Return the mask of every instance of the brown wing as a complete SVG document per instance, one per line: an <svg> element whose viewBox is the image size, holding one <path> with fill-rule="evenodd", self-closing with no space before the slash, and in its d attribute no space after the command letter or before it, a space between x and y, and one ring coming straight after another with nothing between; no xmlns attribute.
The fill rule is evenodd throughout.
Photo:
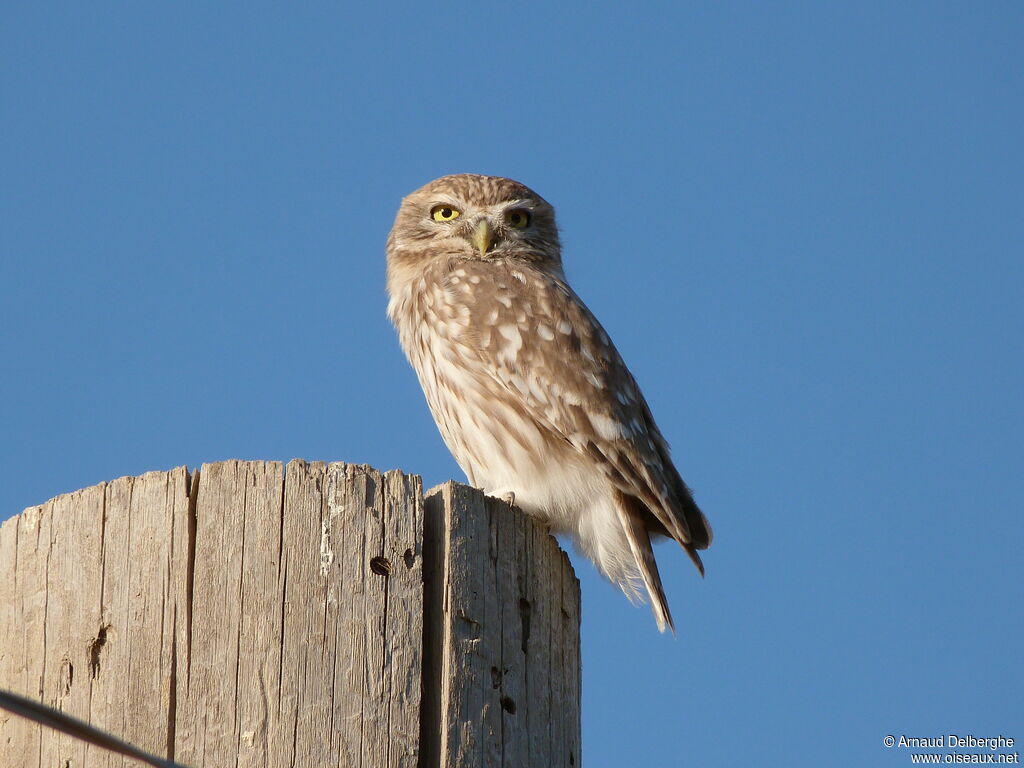
<svg viewBox="0 0 1024 768"><path fill-rule="evenodd" d="M618 490L639 500L647 511L646 527L652 532L671 536L685 548L703 574L703 567L695 550L709 546L712 531L671 461L668 448L635 381L601 325L565 282L516 262L496 263L471 260L454 262L440 278L450 306L465 319L457 341L480 359L485 369L520 399L529 417L597 462Z"/></svg>

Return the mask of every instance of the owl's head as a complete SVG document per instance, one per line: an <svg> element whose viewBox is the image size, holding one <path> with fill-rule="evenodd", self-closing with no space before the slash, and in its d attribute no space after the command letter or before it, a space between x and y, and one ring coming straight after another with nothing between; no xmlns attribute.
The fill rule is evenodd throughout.
<svg viewBox="0 0 1024 768"><path fill-rule="evenodd" d="M525 185L507 178L468 174L444 176L431 182L404 198L388 240L389 266L422 267L422 260L439 256L485 260L519 260L557 272L561 271L560 249L554 211L551 205Z"/></svg>

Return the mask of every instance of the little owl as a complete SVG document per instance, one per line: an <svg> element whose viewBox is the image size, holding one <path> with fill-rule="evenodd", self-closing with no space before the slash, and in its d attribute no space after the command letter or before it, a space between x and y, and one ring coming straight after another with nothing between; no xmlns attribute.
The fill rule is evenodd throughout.
<svg viewBox="0 0 1024 768"><path fill-rule="evenodd" d="M640 584L647 590L659 629L674 627L651 545L651 535L675 538L703 575L703 566L697 551L709 547L712 531L673 464L665 441L639 388L605 331L565 280L553 207L526 186L506 178L464 174L439 178L404 198L387 242L388 313L398 332L402 347L415 370L440 433L471 484L494 496L502 496L548 525L553 532L568 534L604 575L635 601L642 599Z"/></svg>

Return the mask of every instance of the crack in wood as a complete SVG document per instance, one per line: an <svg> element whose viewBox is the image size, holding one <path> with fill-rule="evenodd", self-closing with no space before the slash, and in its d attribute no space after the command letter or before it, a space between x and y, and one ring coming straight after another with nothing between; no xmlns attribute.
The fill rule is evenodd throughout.
<svg viewBox="0 0 1024 768"><path fill-rule="evenodd" d="M231 461L122 479L61 497L0 526L0 614L18 619L0 622L0 647L26 649L24 660L0 655L0 686L26 690L33 698L56 697L67 711L113 726L138 746L187 764L346 765L446 768L475 764L572 766L579 762L579 591L568 561L540 525L473 489L450 482L424 495L418 478L355 465ZM22 730L14 720L0 723L0 764L80 765L86 753L74 741ZM332 553L326 568L322 556L325 537Z"/></svg>

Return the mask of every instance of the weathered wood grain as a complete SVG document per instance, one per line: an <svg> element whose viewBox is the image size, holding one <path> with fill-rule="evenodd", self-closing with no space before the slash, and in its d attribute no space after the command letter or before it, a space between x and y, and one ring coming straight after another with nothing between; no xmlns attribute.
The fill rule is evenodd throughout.
<svg viewBox="0 0 1024 768"><path fill-rule="evenodd" d="M418 477L351 464L288 463L231 461L114 480L30 508L0 525L0 685L81 718L154 753L194 766L470 766L579 766L579 589L567 559L544 529L503 503L451 482L424 497ZM123 766L132 762L0 712L0 766Z"/></svg>
<svg viewBox="0 0 1024 768"><path fill-rule="evenodd" d="M427 557L434 565L427 573L428 631L424 665L438 667L437 686L425 711L436 721L437 742L431 745L439 756L428 764L449 768L460 766L579 766L580 758L579 586L567 557L542 526L501 501L484 497L479 491L451 482L429 491L425 504L429 529Z"/></svg>

